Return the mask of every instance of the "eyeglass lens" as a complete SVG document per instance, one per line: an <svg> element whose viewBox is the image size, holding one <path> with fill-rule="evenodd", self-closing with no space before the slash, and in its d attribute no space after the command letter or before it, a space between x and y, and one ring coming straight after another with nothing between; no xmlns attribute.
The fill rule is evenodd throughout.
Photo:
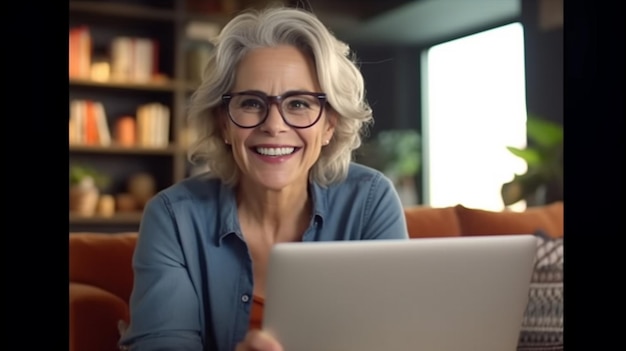
<svg viewBox="0 0 626 351"><path fill-rule="evenodd" d="M292 126L299 127L306 127L316 122L321 113L322 105L318 97L304 94L291 95L280 100L279 107L279 111L287 123ZM244 94L240 95L234 95L230 100L228 106L231 117L236 124L243 126L250 127L258 125L266 118L269 108L268 101L258 96L251 94Z"/></svg>

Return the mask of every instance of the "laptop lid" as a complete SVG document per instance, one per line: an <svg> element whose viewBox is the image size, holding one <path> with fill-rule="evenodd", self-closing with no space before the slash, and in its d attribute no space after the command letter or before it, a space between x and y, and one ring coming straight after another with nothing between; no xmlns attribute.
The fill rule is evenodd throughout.
<svg viewBox="0 0 626 351"><path fill-rule="evenodd" d="M263 322L263 329L274 335L287 351L403 351L407 350L434 351L472 350L491 351L515 350L527 301L537 242L533 235L488 236L431 238L403 240L351 241L282 243L274 246L270 256Z"/></svg>

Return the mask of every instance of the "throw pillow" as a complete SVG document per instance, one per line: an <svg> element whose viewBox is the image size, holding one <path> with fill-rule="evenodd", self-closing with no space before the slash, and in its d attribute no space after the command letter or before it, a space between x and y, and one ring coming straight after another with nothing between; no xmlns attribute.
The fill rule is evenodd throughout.
<svg viewBox="0 0 626 351"><path fill-rule="evenodd" d="M563 265L564 261L563 246L563 238L552 238L543 231L537 231L535 234L538 239L536 259L529 291L529 299L522 323L517 351L563 351Z"/></svg>
<svg viewBox="0 0 626 351"><path fill-rule="evenodd" d="M458 219L454 207L448 207L436 208L420 205L404 208L407 227L410 238L442 237L457 236L461 236L461 231Z"/></svg>
<svg viewBox="0 0 626 351"><path fill-rule="evenodd" d="M551 237L555 238L563 236L564 226L564 208L562 200L547 205L531 207L522 212L515 212L510 210L498 211L491 211L469 208L459 205L455 207L459 222L463 235L493 235L516 234L524 234L533 233L537 230L542 230Z"/></svg>

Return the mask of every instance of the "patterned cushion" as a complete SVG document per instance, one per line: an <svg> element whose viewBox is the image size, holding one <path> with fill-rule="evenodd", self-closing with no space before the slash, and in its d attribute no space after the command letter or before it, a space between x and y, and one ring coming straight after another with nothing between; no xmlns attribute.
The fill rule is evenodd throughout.
<svg viewBox="0 0 626 351"><path fill-rule="evenodd" d="M564 260L563 249L563 238L552 238L540 231L535 233L538 238L537 255L529 292L529 299L522 324L517 351L556 351L563 350L563 264Z"/></svg>

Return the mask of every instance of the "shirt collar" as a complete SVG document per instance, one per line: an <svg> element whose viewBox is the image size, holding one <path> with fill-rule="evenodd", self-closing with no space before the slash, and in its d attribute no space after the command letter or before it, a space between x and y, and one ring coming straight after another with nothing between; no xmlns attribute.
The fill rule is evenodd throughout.
<svg viewBox="0 0 626 351"><path fill-rule="evenodd" d="M218 212L220 223L219 230L219 234L217 238L217 246L220 246L225 237L231 234L235 234L243 240L238 219L236 199L234 188L221 182L219 194L219 205Z"/></svg>

